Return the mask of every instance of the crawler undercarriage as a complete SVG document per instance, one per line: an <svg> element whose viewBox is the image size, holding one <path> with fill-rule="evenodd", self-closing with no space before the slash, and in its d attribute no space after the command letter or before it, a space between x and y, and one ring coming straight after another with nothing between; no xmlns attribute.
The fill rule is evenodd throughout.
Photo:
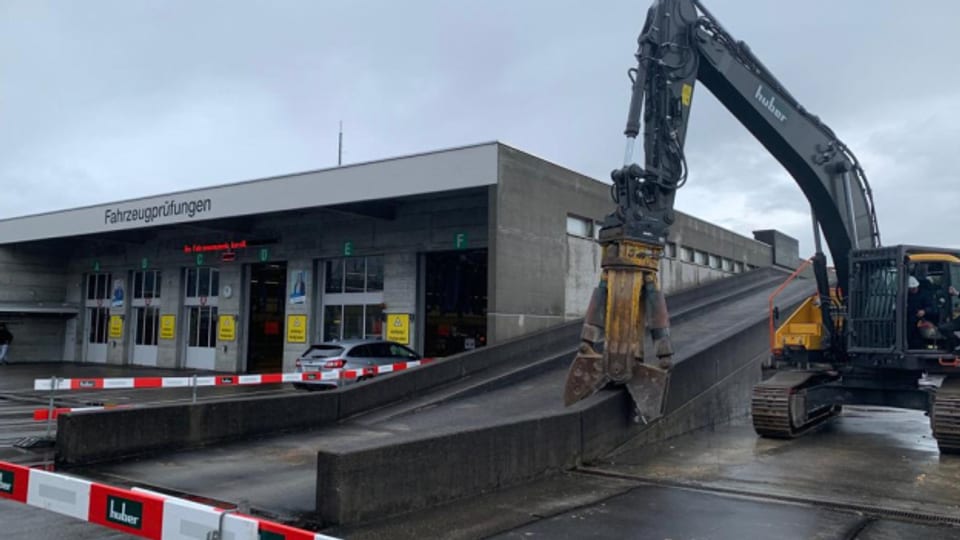
<svg viewBox="0 0 960 540"><path fill-rule="evenodd" d="M829 370L806 370L794 369L780 371L754 387L751 401L753 424L758 435L771 438L790 439L802 436L841 413L843 405L862 405L891 406L925 411L929 415L932 431L941 453L960 454L960 377L937 375L921 379L921 373L909 371L894 374L861 370L845 375Z"/></svg>

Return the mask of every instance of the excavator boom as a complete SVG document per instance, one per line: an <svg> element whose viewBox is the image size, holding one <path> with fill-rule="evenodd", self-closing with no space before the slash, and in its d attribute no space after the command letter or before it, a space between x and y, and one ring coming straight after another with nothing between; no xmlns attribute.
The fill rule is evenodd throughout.
<svg viewBox="0 0 960 540"><path fill-rule="evenodd" d="M750 51L743 42L735 41L697 0L656 0L650 8L638 40L636 66L628 71L633 84L626 126L626 148L623 166L612 172L614 211L603 222L599 238L603 249L601 281L592 297L581 336L581 345L568 373L564 399L568 405L584 399L610 383L625 385L633 397L639 422L649 422L663 414L673 356L666 303L658 279L659 262L673 221L675 192L687 181L688 172L683 148L696 81L701 81L791 174L811 204L815 223L819 223L836 265L839 289L846 292L850 249L877 247L880 240L870 189L864 173L853 154L824 123L804 109ZM830 289L826 279L826 258L819 253L817 275L820 294L829 306ZM635 139L643 133L643 166L634 161ZM643 345L646 330L655 346L649 362Z"/></svg>

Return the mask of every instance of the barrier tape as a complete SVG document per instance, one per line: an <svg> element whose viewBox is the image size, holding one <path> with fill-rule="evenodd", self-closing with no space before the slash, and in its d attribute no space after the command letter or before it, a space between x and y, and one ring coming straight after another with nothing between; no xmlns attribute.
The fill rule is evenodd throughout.
<svg viewBox="0 0 960 540"><path fill-rule="evenodd" d="M34 379L34 391L45 391L166 388L183 388L225 386L235 386L305 382L314 382L327 380L354 379L405 370L430 363L433 359L424 359L419 361L401 362L354 370L335 370L320 372L303 372L244 375L231 375L184 377L93 378L76 378Z"/></svg>
<svg viewBox="0 0 960 540"><path fill-rule="evenodd" d="M237 540L337 540L332 537L229 511L136 488L128 490L65 475L17 465L0 461L0 499L8 499L136 536L156 540L192 540L209 538L220 531L219 537Z"/></svg>
<svg viewBox="0 0 960 540"><path fill-rule="evenodd" d="M127 408L132 408L132 405L108 405L104 406L74 407L75 408L63 407L54 408L51 415L50 409L35 409L33 412L33 421L42 421L50 419L57 419L59 415L75 412L79 412L101 410Z"/></svg>

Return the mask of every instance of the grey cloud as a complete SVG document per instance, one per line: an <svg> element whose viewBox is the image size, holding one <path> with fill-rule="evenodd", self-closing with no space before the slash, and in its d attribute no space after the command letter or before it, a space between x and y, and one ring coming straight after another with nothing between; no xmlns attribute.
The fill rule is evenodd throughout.
<svg viewBox="0 0 960 540"><path fill-rule="evenodd" d="M445 0L328 2L289 1L133 2L114 0L68 3L21 0L0 5L0 179L16 195L0 199L0 215L8 216L334 165L338 121L345 121L345 161L356 162L494 139L498 139L602 180L620 163L629 84L626 77L648 2L644 0L577 1ZM944 0L911 3L869 0L786 2L751 0L703 0L731 33L746 42L801 102L831 125L862 159L875 189L885 240L952 244L953 240L943 227L921 227L933 207L945 214L956 194L958 158L953 147L960 121L960 71L952 69L959 44L953 26L960 17L960 3ZM779 227L801 239L804 253L812 246L806 202L780 167L704 88L697 88L688 139L691 180L678 197L678 207L749 235L753 228ZM917 194L925 190L942 195L930 203Z"/></svg>

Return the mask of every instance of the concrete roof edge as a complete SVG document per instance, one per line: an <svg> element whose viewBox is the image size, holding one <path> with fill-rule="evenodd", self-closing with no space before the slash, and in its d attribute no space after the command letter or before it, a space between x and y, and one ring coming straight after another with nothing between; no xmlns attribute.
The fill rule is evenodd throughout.
<svg viewBox="0 0 960 540"><path fill-rule="evenodd" d="M494 140L478 143L461 145L434 150L413 153L366 161L291 173L287 173L258 178L216 184L125 199L107 201L80 206L42 212L34 214L24 214L0 219L0 224L27 218L39 217L104 206L127 204L160 197L169 197L213 189L227 189L235 186L319 173L335 170L358 167L457 151L493 145L503 145L498 141Z"/></svg>

